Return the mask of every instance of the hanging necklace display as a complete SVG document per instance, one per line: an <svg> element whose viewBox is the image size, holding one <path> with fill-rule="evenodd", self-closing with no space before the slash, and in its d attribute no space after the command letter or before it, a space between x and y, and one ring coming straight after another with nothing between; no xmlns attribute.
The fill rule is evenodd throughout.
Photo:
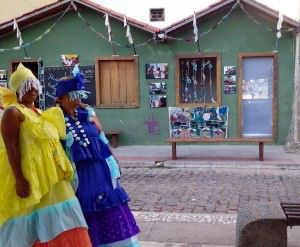
<svg viewBox="0 0 300 247"><path fill-rule="evenodd" d="M197 92L197 88L198 82L196 78L197 70L197 64L195 59L191 64L192 64L193 71L193 75L192 77L194 86L194 90L193 94L194 98L194 102L197 102L198 100Z"/></svg>
<svg viewBox="0 0 300 247"><path fill-rule="evenodd" d="M189 91L189 86L191 83L192 82L189 76L189 71L190 73L189 67L189 63L191 62L187 61L186 64L187 70L186 68L186 73L185 88L185 98L184 102L186 103L189 102L189 98L190 98L192 97L188 95Z"/></svg>
<svg viewBox="0 0 300 247"><path fill-rule="evenodd" d="M201 77L200 90L200 94L201 100L205 105L206 99L205 99L206 97L206 93L205 84L206 80L205 71L205 67L206 65L204 60L202 60L201 69Z"/></svg>
<svg viewBox="0 0 300 247"><path fill-rule="evenodd" d="M181 61L181 89L182 87L181 92L182 100L180 100L184 102L185 96L185 88L183 86L185 82L184 73L184 61Z"/></svg>
<svg viewBox="0 0 300 247"><path fill-rule="evenodd" d="M68 128L68 132L71 132L74 139L77 142L82 146L87 147L90 143L89 139L88 139L82 126L79 120L78 119L78 112L76 108L75 112L75 116L73 121L75 122L75 125L72 126L71 122L70 124L70 118L66 116L65 119L66 127Z"/></svg>
<svg viewBox="0 0 300 247"><path fill-rule="evenodd" d="M209 70L209 82L210 86L211 100L212 103L216 103L215 99L214 101L213 89L212 84L212 80L211 71L213 67L209 59L208 64L208 66L207 66Z"/></svg>

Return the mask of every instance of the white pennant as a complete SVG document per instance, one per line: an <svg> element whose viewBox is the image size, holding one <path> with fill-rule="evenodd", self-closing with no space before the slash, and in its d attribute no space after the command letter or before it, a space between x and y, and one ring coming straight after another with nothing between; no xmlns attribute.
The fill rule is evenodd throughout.
<svg viewBox="0 0 300 247"><path fill-rule="evenodd" d="M283 13L282 15L281 11L279 11L279 15L277 25L277 32L276 34L277 38L281 38L281 30L283 19Z"/></svg>
<svg viewBox="0 0 300 247"><path fill-rule="evenodd" d="M279 11L278 9L279 12L277 26L277 31L276 35L278 39L281 38L282 34L281 35L281 30L283 21L283 17L282 8L281 2L282 1L278 0L278 7Z"/></svg>
<svg viewBox="0 0 300 247"><path fill-rule="evenodd" d="M112 38L111 40L111 27L110 26L108 14L106 12L105 17L105 26L107 26L108 34L108 38L111 43Z"/></svg>
<svg viewBox="0 0 300 247"><path fill-rule="evenodd" d="M124 14L124 27L126 27L126 37L127 37L130 44L133 44L133 39L131 34L130 27L127 22L126 16Z"/></svg>
<svg viewBox="0 0 300 247"><path fill-rule="evenodd" d="M198 31L196 18L195 11L194 13L193 22L193 26L194 30L193 28L194 37L194 41L197 42L198 40Z"/></svg>
<svg viewBox="0 0 300 247"><path fill-rule="evenodd" d="M19 38L19 46L22 46L23 42L21 35Z"/></svg>
<svg viewBox="0 0 300 247"><path fill-rule="evenodd" d="M126 36L127 37L130 44L133 44L133 39L131 35L130 28L130 27L131 26L127 25Z"/></svg>
<svg viewBox="0 0 300 247"><path fill-rule="evenodd" d="M16 33L16 35L19 41L19 45L20 47L23 43L22 36L21 38L21 33L18 27L18 25L16 21L16 19L14 19L13 30L17 30Z"/></svg>
<svg viewBox="0 0 300 247"><path fill-rule="evenodd" d="M127 22L126 16L124 15L123 19L124 27L126 27L128 25Z"/></svg>
<svg viewBox="0 0 300 247"><path fill-rule="evenodd" d="M18 25L17 24L16 19L14 19L13 30L14 30L18 29Z"/></svg>

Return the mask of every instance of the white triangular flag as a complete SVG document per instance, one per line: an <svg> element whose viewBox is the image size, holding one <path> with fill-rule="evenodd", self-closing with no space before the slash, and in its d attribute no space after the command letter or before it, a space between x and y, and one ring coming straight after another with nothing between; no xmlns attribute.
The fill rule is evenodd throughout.
<svg viewBox="0 0 300 247"><path fill-rule="evenodd" d="M20 47L23 43L22 36L21 38L21 33L18 27L18 25L16 19L14 19L13 28L13 30L16 30L16 35L19 41L19 45Z"/></svg>
<svg viewBox="0 0 300 247"><path fill-rule="evenodd" d="M130 44L133 44L133 39L131 33L129 23L128 25L126 17L124 14L124 27L126 27L126 37L127 37Z"/></svg>
<svg viewBox="0 0 300 247"><path fill-rule="evenodd" d="M20 38L21 34L20 30L18 28L16 34L17 38Z"/></svg>
<svg viewBox="0 0 300 247"><path fill-rule="evenodd" d="M111 40L111 29L109 21L109 17L107 13L105 15L105 26L107 26L108 34L108 39L111 43L112 38Z"/></svg>
<svg viewBox="0 0 300 247"><path fill-rule="evenodd" d="M133 39L131 35L130 28L130 27L131 26L127 25L126 36L127 37L130 44L133 44Z"/></svg>
<svg viewBox="0 0 300 247"><path fill-rule="evenodd" d="M21 35L19 38L19 46L22 46L23 42Z"/></svg>
<svg viewBox="0 0 300 247"><path fill-rule="evenodd" d="M198 40L198 30L197 26L196 15L194 11L193 24L193 26L194 30L193 28L194 37L194 41L197 42Z"/></svg>
<svg viewBox="0 0 300 247"><path fill-rule="evenodd" d="M16 19L14 19L13 30L14 30L18 29L18 25L17 24Z"/></svg>
<svg viewBox="0 0 300 247"><path fill-rule="evenodd" d="M277 38L281 38L281 30L283 19L283 15L281 11L279 11L279 13L277 25L277 32L276 34Z"/></svg>
<svg viewBox="0 0 300 247"><path fill-rule="evenodd" d="M128 25L127 22L126 16L124 15L123 19L124 27L126 27Z"/></svg>

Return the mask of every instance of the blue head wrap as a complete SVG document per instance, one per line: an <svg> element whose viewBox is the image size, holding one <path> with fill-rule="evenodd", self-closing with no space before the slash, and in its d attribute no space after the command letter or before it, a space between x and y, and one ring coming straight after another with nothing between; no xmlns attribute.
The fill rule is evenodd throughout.
<svg viewBox="0 0 300 247"><path fill-rule="evenodd" d="M85 89L85 85L84 78L83 74L79 72L78 63L74 68L72 72L74 77L70 79L58 81L57 85L56 86L56 97L60 97L66 94L70 94L68 95L73 99L80 99L84 98L84 99L88 97L87 94L88 92L83 89Z"/></svg>

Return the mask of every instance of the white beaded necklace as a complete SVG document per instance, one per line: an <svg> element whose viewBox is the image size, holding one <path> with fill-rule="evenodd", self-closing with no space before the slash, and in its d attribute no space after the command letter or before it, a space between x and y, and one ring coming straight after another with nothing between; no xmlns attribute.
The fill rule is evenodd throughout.
<svg viewBox="0 0 300 247"><path fill-rule="evenodd" d="M81 124L79 120L78 119L78 112L76 108L75 113L75 127L73 127L71 123L68 121L70 121L69 117L65 117L65 122L67 127L69 131L70 132L71 132L73 136L75 141L79 142L79 144L85 147L87 147L90 143L90 142L85 133L84 129L83 129Z"/></svg>

